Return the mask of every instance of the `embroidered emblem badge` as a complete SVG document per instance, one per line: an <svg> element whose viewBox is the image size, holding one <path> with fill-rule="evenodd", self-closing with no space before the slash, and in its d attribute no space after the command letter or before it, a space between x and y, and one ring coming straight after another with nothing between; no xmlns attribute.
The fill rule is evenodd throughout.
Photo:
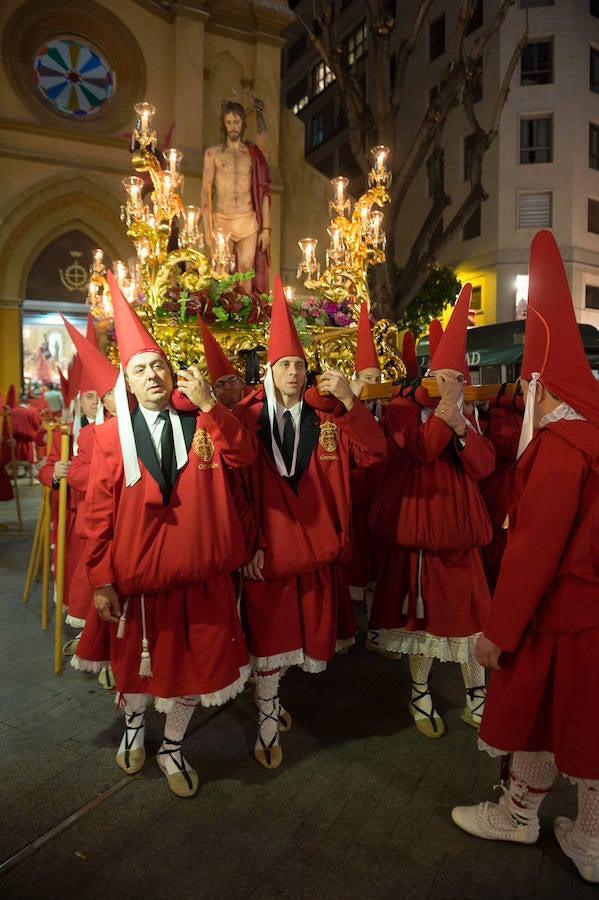
<svg viewBox="0 0 599 900"><path fill-rule="evenodd" d="M337 450L337 426L334 422L327 421L320 424L320 431L319 442L327 453L331 453Z"/></svg>
<svg viewBox="0 0 599 900"><path fill-rule="evenodd" d="M203 462L208 463L212 460L214 452L214 445L207 430L200 427L195 433L193 438L192 445L194 451L200 458Z"/></svg>

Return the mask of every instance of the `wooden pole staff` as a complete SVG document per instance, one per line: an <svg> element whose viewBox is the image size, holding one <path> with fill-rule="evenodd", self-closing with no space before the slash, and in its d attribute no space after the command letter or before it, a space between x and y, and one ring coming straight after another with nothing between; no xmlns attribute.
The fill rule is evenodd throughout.
<svg viewBox="0 0 599 900"><path fill-rule="evenodd" d="M51 507L52 487L44 486L42 499L43 519L43 524L41 536L42 542L42 593L41 626L43 630L47 630L48 624L49 594L50 576L50 555L51 533ZM53 437L53 432L56 425L52 423L46 423L43 428L47 431L46 444L46 457L50 454Z"/></svg>
<svg viewBox="0 0 599 900"><path fill-rule="evenodd" d="M360 396L361 400L371 400L378 399L384 401L389 401L400 386L389 382L363 385ZM502 384L469 385L464 386L464 401L469 402L474 402L494 399L502 388ZM427 391L431 398L436 398L440 396L436 380L432 375L420 379L420 383ZM510 383L504 386L504 394L511 397L516 391L516 383Z"/></svg>
<svg viewBox="0 0 599 900"><path fill-rule="evenodd" d="M39 568L42 555L45 515L45 507L44 502L45 492L51 489L44 486L42 492L42 498L35 531L23 595L23 603L27 603L29 598L30 589L32 580L38 576ZM48 454L50 441L47 435L46 442L46 455Z"/></svg>
<svg viewBox="0 0 599 900"><path fill-rule="evenodd" d="M67 498L67 484L66 475L60 478L59 488L58 515L56 541L56 564L55 569L56 593L55 616L55 674L58 676L62 675L62 628L65 556L66 526ZM67 425L61 425L61 461L66 462L69 458L69 431Z"/></svg>

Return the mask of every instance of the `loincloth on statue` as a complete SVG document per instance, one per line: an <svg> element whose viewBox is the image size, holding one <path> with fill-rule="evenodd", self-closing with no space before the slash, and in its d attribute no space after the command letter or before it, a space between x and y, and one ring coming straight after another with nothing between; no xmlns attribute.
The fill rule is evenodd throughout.
<svg viewBox="0 0 599 900"><path fill-rule="evenodd" d="M258 221L255 212L251 212L232 215L226 215L218 213L214 213L214 226L229 234L232 241L236 243L244 239L257 234L258 230Z"/></svg>

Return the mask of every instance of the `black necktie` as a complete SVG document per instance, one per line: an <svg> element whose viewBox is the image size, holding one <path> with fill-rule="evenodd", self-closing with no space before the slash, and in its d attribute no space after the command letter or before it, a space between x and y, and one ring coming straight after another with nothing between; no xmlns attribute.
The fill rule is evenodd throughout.
<svg viewBox="0 0 599 900"><path fill-rule="evenodd" d="M164 421L161 437L161 468L165 480L166 488L163 492L163 499L168 502L173 481L172 476L172 472L174 456L174 443L172 426L168 408L159 412L159 417Z"/></svg>
<svg viewBox="0 0 599 900"><path fill-rule="evenodd" d="M284 427L282 443L281 447L283 459L285 463L288 473L290 472L292 465L295 442L295 429L292 416L290 411L286 410L284 414Z"/></svg>

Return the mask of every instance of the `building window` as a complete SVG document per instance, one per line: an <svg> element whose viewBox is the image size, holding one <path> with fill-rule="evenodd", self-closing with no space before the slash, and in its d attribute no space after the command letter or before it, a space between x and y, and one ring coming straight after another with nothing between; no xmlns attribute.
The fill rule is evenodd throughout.
<svg viewBox="0 0 599 900"><path fill-rule="evenodd" d="M335 77L331 69L324 62L320 62L313 70L312 76L313 94L317 95L323 92L325 88L335 81Z"/></svg>
<svg viewBox="0 0 599 900"><path fill-rule="evenodd" d="M599 18L599 0L590 0L589 5L589 13L591 16Z"/></svg>
<svg viewBox="0 0 599 900"><path fill-rule="evenodd" d="M463 180L466 181L470 179L472 171L472 164L473 154L475 146L476 136L474 133L465 137L463 143Z"/></svg>
<svg viewBox="0 0 599 900"><path fill-rule="evenodd" d="M599 170L599 126L592 124L589 125L589 167L595 169Z"/></svg>
<svg viewBox="0 0 599 900"><path fill-rule="evenodd" d="M343 47L343 56L348 66L354 65L360 58L364 56L366 49L367 31L365 22L363 22L356 30L345 39Z"/></svg>
<svg viewBox="0 0 599 900"><path fill-rule="evenodd" d="M429 56L431 62L440 56L445 52L445 16L443 15L431 23L429 30Z"/></svg>
<svg viewBox="0 0 599 900"><path fill-rule="evenodd" d="M306 85L306 78L304 77L301 81L294 85L288 92L286 98L286 106L296 114L308 104L308 97Z"/></svg>
<svg viewBox="0 0 599 900"><path fill-rule="evenodd" d="M518 195L518 228L550 228L552 224L552 196L551 192L523 192Z"/></svg>
<svg viewBox="0 0 599 900"><path fill-rule="evenodd" d="M599 309L599 286L595 285L585 285L585 307L589 309Z"/></svg>
<svg viewBox="0 0 599 900"><path fill-rule="evenodd" d="M469 19L466 25L465 34L467 35L475 31L483 25L483 0L475 0L475 2Z"/></svg>
<svg viewBox="0 0 599 900"><path fill-rule="evenodd" d="M545 6L549 6L553 5L553 0L520 0L520 8L529 8Z"/></svg>
<svg viewBox="0 0 599 900"><path fill-rule="evenodd" d="M324 133L324 116L322 111L311 118L310 131L310 149L314 149L322 144L325 138Z"/></svg>
<svg viewBox="0 0 599 900"><path fill-rule="evenodd" d="M587 229L590 233L599 234L599 201L589 198L588 203L588 220Z"/></svg>
<svg viewBox="0 0 599 900"><path fill-rule="evenodd" d="M520 84L523 86L553 83L553 42L552 38L529 42L524 48L522 52L520 66Z"/></svg>
<svg viewBox="0 0 599 900"><path fill-rule="evenodd" d="M590 72L589 87L591 91L599 93L599 51L594 48L590 48Z"/></svg>
<svg viewBox="0 0 599 900"><path fill-rule="evenodd" d="M296 115L303 109L308 105L309 99L307 95L303 95L297 102L293 104L291 108L292 112Z"/></svg>
<svg viewBox="0 0 599 900"><path fill-rule="evenodd" d="M552 116L535 118L526 118L520 120L520 164L548 163L552 161Z"/></svg>
<svg viewBox="0 0 599 900"><path fill-rule="evenodd" d="M334 103L329 103L313 116L310 123L309 146L309 150L313 150L329 139L334 132L335 128L335 110Z"/></svg>
<svg viewBox="0 0 599 900"><path fill-rule="evenodd" d="M589 309L599 309L599 286L595 285L587 285L585 287L585 307Z"/></svg>
<svg viewBox="0 0 599 900"><path fill-rule="evenodd" d="M475 211L464 225L462 237L463 241L470 240L481 236L481 208L480 203Z"/></svg>
<svg viewBox="0 0 599 900"><path fill-rule="evenodd" d="M473 286L472 288L470 304L470 308L476 311L482 311L482 288L479 284L479 286Z"/></svg>

